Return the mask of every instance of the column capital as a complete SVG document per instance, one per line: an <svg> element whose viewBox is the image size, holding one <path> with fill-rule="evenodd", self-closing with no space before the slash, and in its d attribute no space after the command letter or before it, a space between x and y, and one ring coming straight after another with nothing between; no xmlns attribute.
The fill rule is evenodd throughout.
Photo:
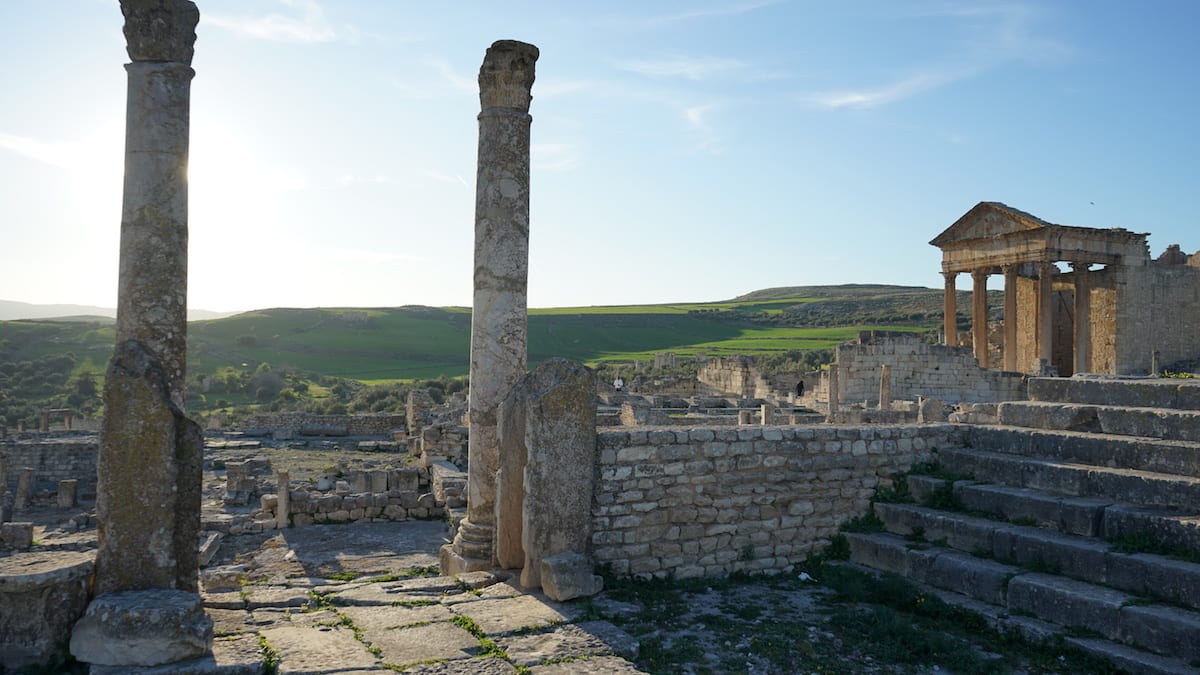
<svg viewBox="0 0 1200 675"><path fill-rule="evenodd" d="M127 53L132 61L175 62L190 65L194 54L195 31L200 15L196 5L189 0L120 0L120 7L125 18L124 33L127 43Z"/></svg>
<svg viewBox="0 0 1200 675"><path fill-rule="evenodd" d="M990 273L984 270L972 270L971 274L973 279L977 280L981 279L986 280Z"/></svg>
<svg viewBox="0 0 1200 675"><path fill-rule="evenodd" d="M941 274L947 282L951 282L955 281L959 273L958 272L942 271Z"/></svg>
<svg viewBox="0 0 1200 675"><path fill-rule="evenodd" d="M1071 262L1070 265L1073 271L1078 272L1082 271L1085 272L1089 271L1092 263L1080 262Z"/></svg>
<svg viewBox="0 0 1200 675"><path fill-rule="evenodd" d="M531 89L535 79L535 64L540 54L538 48L532 44L511 40L501 40L494 43L487 51L478 76L482 109L500 108L528 112L532 98Z"/></svg>

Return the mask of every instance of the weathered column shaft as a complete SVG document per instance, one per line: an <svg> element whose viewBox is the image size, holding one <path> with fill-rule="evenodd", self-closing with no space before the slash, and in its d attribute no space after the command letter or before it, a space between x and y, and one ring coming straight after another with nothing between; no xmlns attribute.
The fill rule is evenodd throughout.
<svg viewBox="0 0 1200 675"><path fill-rule="evenodd" d="M1004 267L1004 338L1003 355L1005 371L1014 372L1018 371L1017 344L1017 330L1018 326L1017 309L1017 265L1009 265Z"/></svg>
<svg viewBox="0 0 1200 675"><path fill-rule="evenodd" d="M943 272L944 280L944 344L954 346L958 345L956 309L956 281L957 273L949 272Z"/></svg>
<svg viewBox="0 0 1200 675"><path fill-rule="evenodd" d="M18 511L26 509L30 506L31 498L34 487L35 469L32 467L23 467L19 473L13 504L14 511Z"/></svg>
<svg viewBox="0 0 1200 675"><path fill-rule="evenodd" d="M290 527L290 485L291 481L290 476L290 471L280 469L277 473L277 492L276 525L277 529L284 529Z"/></svg>
<svg viewBox="0 0 1200 675"><path fill-rule="evenodd" d="M101 431L97 494L98 547L96 567L96 594L125 590L170 589L197 590L202 431L182 414L186 368L187 184L191 64L198 12L194 4L183 0L121 0L130 62L127 66L127 105L124 195L122 215L116 345L104 386L105 414Z"/></svg>
<svg viewBox="0 0 1200 675"><path fill-rule="evenodd" d="M972 338L974 354L980 366L984 368L989 367L987 316L987 283L988 273L976 270L972 275L973 284L972 297Z"/></svg>
<svg viewBox="0 0 1200 675"><path fill-rule="evenodd" d="M1074 327L1073 336L1074 340L1073 351L1074 358L1073 373L1089 372L1090 368L1091 324L1090 311L1090 278L1089 265L1085 263L1072 264L1074 275Z"/></svg>
<svg viewBox="0 0 1200 675"><path fill-rule="evenodd" d="M1044 262L1039 265L1038 295L1037 310L1037 350L1036 359L1045 359L1048 363L1052 363L1053 327L1053 276L1055 269L1053 263Z"/></svg>
<svg viewBox="0 0 1200 675"><path fill-rule="evenodd" d="M879 410L887 410L891 408L891 392L892 370L892 366L884 363L881 368L879 402Z"/></svg>
<svg viewBox="0 0 1200 675"><path fill-rule="evenodd" d="M837 364L830 364L828 370L828 411L830 415L838 412L840 395L839 390L839 369Z"/></svg>
<svg viewBox="0 0 1200 675"><path fill-rule="evenodd" d="M525 372L527 361L527 290L529 223L530 106L535 63L540 53L535 46L515 41L498 41L488 49L479 73L480 101L476 203L474 282L470 366L467 517L461 523L452 549L441 557L447 573L491 568L495 515L495 484L499 453L497 422L499 404Z"/></svg>

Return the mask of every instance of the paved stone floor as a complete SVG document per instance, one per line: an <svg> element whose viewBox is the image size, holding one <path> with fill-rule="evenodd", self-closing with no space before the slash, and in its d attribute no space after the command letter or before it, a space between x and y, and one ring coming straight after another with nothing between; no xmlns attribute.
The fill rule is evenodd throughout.
<svg viewBox="0 0 1200 675"><path fill-rule="evenodd" d="M455 577L429 576L446 533L444 523L411 522L301 528L227 540L224 550L204 572L208 585L203 596L215 629L213 658L194 665L194 672L262 673L264 646L277 662L279 674L338 673L342 675L386 671L429 674L476 673L484 675L525 672L541 675L560 673L641 673L628 659L637 655L637 642L614 624L585 616L589 602L555 603L539 593L528 593L492 572L477 572ZM252 582L243 586L233 584L238 574ZM175 666L171 673L188 672L188 667Z"/></svg>

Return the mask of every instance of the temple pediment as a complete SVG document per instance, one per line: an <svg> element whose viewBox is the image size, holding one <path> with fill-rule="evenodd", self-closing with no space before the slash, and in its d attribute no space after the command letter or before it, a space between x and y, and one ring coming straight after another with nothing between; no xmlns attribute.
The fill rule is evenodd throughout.
<svg viewBox="0 0 1200 675"><path fill-rule="evenodd" d="M940 248L959 242L973 240L998 238L1007 235L1055 226L1030 214L1008 206L999 202L980 202L929 243Z"/></svg>

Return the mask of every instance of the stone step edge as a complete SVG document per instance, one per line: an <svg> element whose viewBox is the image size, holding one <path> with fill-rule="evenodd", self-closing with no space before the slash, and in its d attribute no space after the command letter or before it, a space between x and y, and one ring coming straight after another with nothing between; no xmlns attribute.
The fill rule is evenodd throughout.
<svg viewBox="0 0 1200 675"><path fill-rule="evenodd" d="M1013 550L1022 544L1037 553L1029 560L1039 558L1051 564L1057 561L1068 561L1060 566L1059 575L1090 584L1115 589L1159 602L1182 605L1200 611L1200 564L1151 553L1127 554L1112 550L1112 544L1101 539L1058 532L1044 528L1007 523L960 512L935 509L915 504L893 503L875 503L875 509L906 511L923 518L941 517L963 525L965 529L975 529L991 538L1000 530L1006 536L1009 549ZM1158 597L1151 597L1143 585L1149 579L1169 579L1181 584L1173 589L1169 584L1153 586L1161 592ZM994 541L988 559L1007 565L1020 566L1026 563L1020 559L1006 556L997 557ZM976 552L957 547L948 538L945 547L975 556ZM1183 574L1190 569L1195 583L1187 586ZM888 533L904 538L911 533L888 529ZM1101 556L1100 564L1092 564L1096 555ZM876 514L888 526L888 519ZM1101 577L1089 576L1088 571ZM1072 569L1076 565L1082 572Z"/></svg>
<svg viewBox="0 0 1200 675"><path fill-rule="evenodd" d="M1011 614L1004 608L910 579L908 581L924 593L936 597L946 604L972 612L981 617L990 628L1001 633L1014 632L1024 640L1034 643L1046 643L1063 636L1064 642L1083 652L1102 659L1115 666L1131 673L1150 675L1197 675L1200 671L1181 660L1156 654L1102 638L1080 638L1067 636L1063 627L1036 618ZM838 561L827 564L846 567L877 577L883 575L882 571L853 562Z"/></svg>
<svg viewBox="0 0 1200 675"><path fill-rule="evenodd" d="M1028 589L1041 587L1045 589L1047 583L1059 586L1053 593L1060 593L1063 597L1078 598L1068 606L1084 608L1093 602L1084 592L1106 597L1098 602L1101 607L1112 607L1116 597L1116 615L1100 617L1099 624L1111 628L1112 635L1103 635L1104 639L1114 641L1122 634L1133 640L1135 632L1125 633L1123 611L1127 605L1139 607L1161 607L1171 611L1171 605L1143 605L1135 602L1138 598L1117 590L1060 576L1030 571L985 559L976 559L957 550L936 548L912 549L906 539L887 533L845 533L851 540L852 560L855 549L864 550L854 542L876 549L891 549L892 553L903 551L904 567L911 567L913 563L920 565L924 573L940 571L939 579L955 579L954 575L947 572L959 572L959 580L975 580L979 585L970 587L981 595L968 595L960 590L943 586L942 590L960 595L1012 612L1027 611L1021 606L1012 609L1011 602L1015 599L1019 604L1030 603L1031 607L1045 599ZM1061 627L1063 633L1072 628L1094 629L1085 622L1097 623L1093 618L1085 616L1069 623L1041 620ZM986 588L996 579L986 579L1007 569L1003 589ZM929 583L921 578L913 578L901 571L880 567L883 571L896 573L913 583ZM992 567L979 574L964 570L977 562L979 567ZM981 596L1000 590L998 601L992 602ZM1063 602L1059 599L1050 604L1063 607ZM1125 645L1140 652L1140 645ZM946 564L939 564L939 559L946 559ZM868 568L872 565L859 562Z"/></svg>
<svg viewBox="0 0 1200 675"><path fill-rule="evenodd" d="M1038 519L1038 526L1067 534L1099 538L1114 544L1121 537L1143 532L1153 532L1157 543L1167 546L1190 548L1200 553L1200 510L1134 504L1101 497L1079 497L1059 494L1040 489L969 480L949 481L930 476L908 475L907 484L915 503L922 505L928 495L952 481L952 494L967 507L966 513L1012 524L1012 519L1025 517ZM989 494L1004 493L1003 510L978 508Z"/></svg>
<svg viewBox="0 0 1200 675"><path fill-rule="evenodd" d="M1150 406L1131 406L1112 404L1084 403L1076 402L1062 402L1038 400L1016 400L1014 401L1004 401L997 403L998 408L1002 406L1010 406L1038 408L1063 407L1070 408L1092 408L1119 411L1133 411L1141 413L1150 413L1159 412L1171 415L1177 414L1184 416L1200 417L1200 409L1189 409L1169 408Z"/></svg>
<svg viewBox="0 0 1200 675"><path fill-rule="evenodd" d="M1057 471L1082 472L1093 474L1104 474L1116 479L1173 484L1183 488L1196 488L1198 492L1196 499L1197 506L1200 507L1200 477L1124 468L1110 467L1026 456L1022 455L967 448L947 448L938 451L939 460L945 454L963 453L980 458L1010 464L1034 465ZM1187 505L1177 504L1134 503L1140 506L1161 506L1187 509ZM1100 495L1076 494L1064 493L1069 496L1082 497L1095 497ZM1030 487L1023 484L1015 487ZM982 481L976 476L977 482L988 482Z"/></svg>
<svg viewBox="0 0 1200 675"><path fill-rule="evenodd" d="M1138 436L1099 432L1091 432L1056 429L1047 429L1004 424L991 424L987 425L963 425L967 426L976 426L989 433L1008 431L1018 433L1051 437L1068 438L1078 438L1092 440L1103 440L1113 443L1136 443L1177 448L1183 450L1195 450L1200 446L1199 442L1174 439L1166 439L1149 436Z"/></svg>

